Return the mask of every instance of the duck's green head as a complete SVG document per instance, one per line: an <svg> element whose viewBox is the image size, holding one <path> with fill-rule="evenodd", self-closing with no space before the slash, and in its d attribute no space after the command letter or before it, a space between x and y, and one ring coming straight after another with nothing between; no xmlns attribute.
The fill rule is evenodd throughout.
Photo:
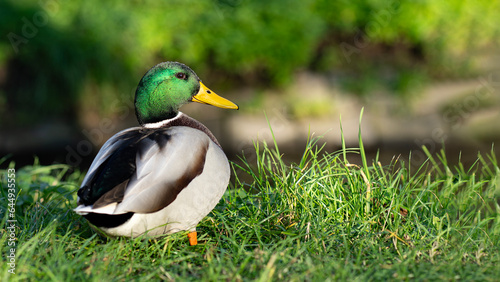
<svg viewBox="0 0 500 282"><path fill-rule="evenodd" d="M157 65L152 68L144 75L139 84L136 91L135 104L137 118L140 124L153 123L172 118L177 115L179 107L188 102L196 102L213 105L218 107L230 109L238 109L238 106L230 101L219 96L205 86L194 72L187 66L181 63L175 62L165 62Z"/></svg>

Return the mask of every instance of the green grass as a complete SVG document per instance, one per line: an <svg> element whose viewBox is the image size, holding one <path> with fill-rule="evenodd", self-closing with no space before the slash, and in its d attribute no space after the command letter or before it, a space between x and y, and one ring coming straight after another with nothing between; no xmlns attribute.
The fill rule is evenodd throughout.
<svg viewBox="0 0 500 282"><path fill-rule="evenodd" d="M17 169L16 180L20 190L17 201L17 257L15 275L9 274L6 258L8 237L5 227L5 204L2 204L2 260L0 266L0 280L63 281L121 281L151 279L212 281L229 280L304 280L321 281L325 279L357 281L376 280L473 280L498 281L500 274L500 170L494 154L478 155L478 162L470 168L449 165L443 152L433 156L415 172L408 164L398 160L386 165L366 159L363 149L344 149L338 152L322 154L315 138L309 141L299 163L285 164L277 147L256 143L256 157L251 161L243 157L240 164L233 164L235 179L219 204L198 226L200 245L190 247L185 233L150 240L124 239L109 240L94 234L85 220L71 211L76 201L76 190L84 175L63 165L45 166L35 165ZM1 203L6 203L7 171L1 171ZM350 164L345 157L357 153L363 155L363 165Z"/></svg>

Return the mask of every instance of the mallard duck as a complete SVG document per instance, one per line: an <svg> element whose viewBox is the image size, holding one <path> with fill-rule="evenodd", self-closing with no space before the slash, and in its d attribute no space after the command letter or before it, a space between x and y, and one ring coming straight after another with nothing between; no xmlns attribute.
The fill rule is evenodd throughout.
<svg viewBox="0 0 500 282"><path fill-rule="evenodd" d="M135 237L145 234L152 236L174 233L180 231L188 231L190 245L197 245L196 226L217 204L227 188L230 176L230 167L226 156L217 140L207 127L194 119L179 111L180 106L189 102L196 102L228 109L239 109L236 104L219 96L204 85L195 73L186 65L176 62L165 62L152 67L142 78L135 93L135 104L136 116L140 126L124 130L111 137L102 147L93 161L78 191L78 205L75 212L83 216L96 228L113 237L120 236Z"/></svg>

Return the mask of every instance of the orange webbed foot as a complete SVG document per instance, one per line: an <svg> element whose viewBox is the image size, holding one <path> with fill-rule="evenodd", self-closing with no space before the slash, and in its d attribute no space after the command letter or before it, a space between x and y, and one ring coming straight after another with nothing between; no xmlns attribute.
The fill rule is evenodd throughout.
<svg viewBox="0 0 500 282"><path fill-rule="evenodd" d="M189 242L191 246L197 245L197 232L195 231L191 231L193 232L188 233Z"/></svg>

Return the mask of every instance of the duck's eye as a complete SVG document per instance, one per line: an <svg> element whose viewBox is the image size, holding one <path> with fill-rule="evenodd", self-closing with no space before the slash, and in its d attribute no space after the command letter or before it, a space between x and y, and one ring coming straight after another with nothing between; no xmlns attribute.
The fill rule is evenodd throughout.
<svg viewBox="0 0 500 282"><path fill-rule="evenodd" d="M180 72L175 74L176 78L185 80L186 78L187 80L187 75L184 73Z"/></svg>

